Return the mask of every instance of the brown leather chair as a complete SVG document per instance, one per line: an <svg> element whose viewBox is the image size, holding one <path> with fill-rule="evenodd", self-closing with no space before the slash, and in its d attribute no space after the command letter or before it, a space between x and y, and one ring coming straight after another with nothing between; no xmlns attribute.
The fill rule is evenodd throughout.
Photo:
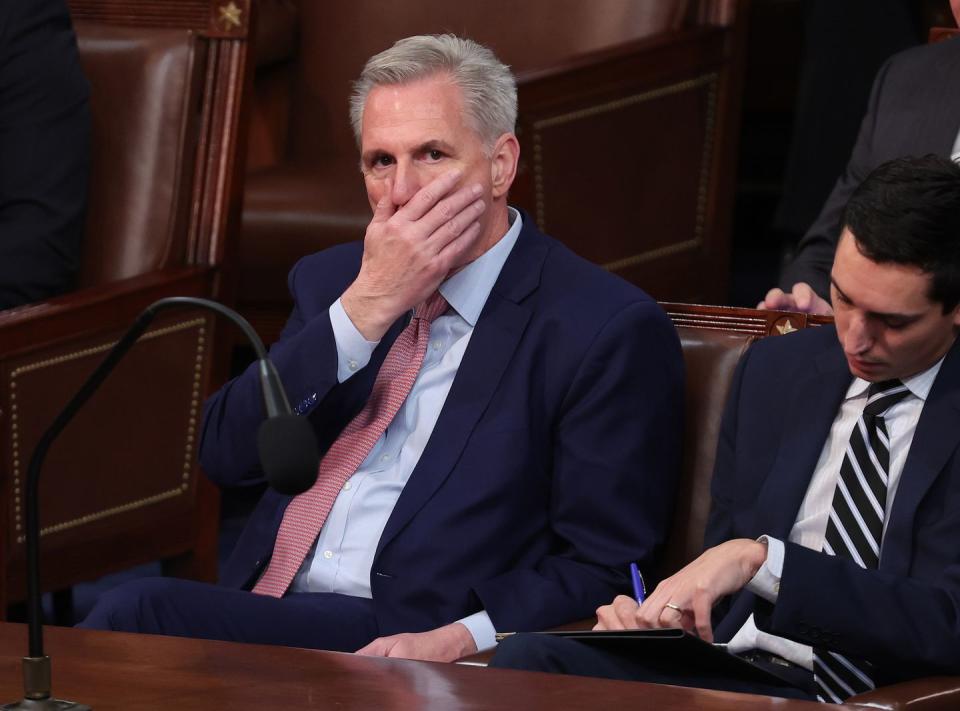
<svg viewBox="0 0 960 711"><path fill-rule="evenodd" d="M263 56L256 84L257 100L240 251L238 306L268 340L276 336L290 309L285 278L296 258L337 243L362 238L370 214L358 169L358 154L347 118L347 96L367 57L410 34L453 31L487 44L517 73L519 87L521 167L510 201L527 209L541 227L586 257L639 283L659 299L722 301L725 297L739 100L744 9L742 0L671 0L653 3L618 0L491 0L480 2L358 0L336 3L299 2L299 38L294 59L284 62L280 45L296 36L295 5L291 0L270 0L262 6L273 30L262 34Z"/></svg>
<svg viewBox="0 0 960 711"><path fill-rule="evenodd" d="M250 10L249 0L154 0L148 4L108 0L71 0L81 59L90 83L94 129L92 178L80 290L52 300L0 313L0 542L0 617L9 603L25 598L23 483L31 453L40 436L112 344L142 309L160 297L179 295L223 298L228 246L239 220L242 122L241 114ZM200 477L194 451L200 408L214 372L214 323L204 311L174 312L157 320L51 448L41 479L42 589L55 590L145 561L164 559L169 572L206 579L215 578L219 498L215 488Z"/></svg>

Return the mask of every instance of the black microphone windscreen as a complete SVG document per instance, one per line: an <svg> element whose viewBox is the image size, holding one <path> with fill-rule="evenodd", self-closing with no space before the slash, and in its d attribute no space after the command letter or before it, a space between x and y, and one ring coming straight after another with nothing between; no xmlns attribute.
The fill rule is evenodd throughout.
<svg viewBox="0 0 960 711"><path fill-rule="evenodd" d="M297 495L311 488L315 482L318 474L319 455L315 435L308 421L303 418L291 414L271 417L261 423L258 433L258 449L262 467L270 486L281 494L290 495Z"/></svg>

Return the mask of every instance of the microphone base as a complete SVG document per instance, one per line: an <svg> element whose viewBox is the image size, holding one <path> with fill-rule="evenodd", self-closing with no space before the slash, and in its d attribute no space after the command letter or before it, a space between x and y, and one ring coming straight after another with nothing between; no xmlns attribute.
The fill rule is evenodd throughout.
<svg viewBox="0 0 960 711"><path fill-rule="evenodd" d="M49 656L23 657L23 676L25 697L20 701L0 706L0 711L92 711L89 706L75 702L51 698L51 665Z"/></svg>

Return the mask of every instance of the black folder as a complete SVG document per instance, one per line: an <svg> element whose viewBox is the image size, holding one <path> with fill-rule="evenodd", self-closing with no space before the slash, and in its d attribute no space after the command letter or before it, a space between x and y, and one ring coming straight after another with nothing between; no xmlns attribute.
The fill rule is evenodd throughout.
<svg viewBox="0 0 960 711"><path fill-rule="evenodd" d="M685 670L710 675L727 676L760 683L793 686L796 678L789 674L779 675L776 664L765 664L761 666L727 651L725 645L709 643L678 628L661 629L597 631L593 630L551 631L536 633L564 637L609 650L643 657L666 669Z"/></svg>

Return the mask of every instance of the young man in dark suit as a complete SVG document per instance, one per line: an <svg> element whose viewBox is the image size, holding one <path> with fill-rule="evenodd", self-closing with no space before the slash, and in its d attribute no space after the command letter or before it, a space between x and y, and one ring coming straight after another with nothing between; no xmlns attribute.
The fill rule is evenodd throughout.
<svg viewBox="0 0 960 711"><path fill-rule="evenodd" d="M855 191L844 213L844 228L830 277L836 325L760 341L743 356L732 385L719 440L704 554L664 582L640 605L623 595L598 611L600 629L681 627L790 676L786 687L664 666L626 653L603 652L569 640L525 634L502 643L493 665L839 701L873 687L923 675L960 672L960 376L960 170L945 158L931 157L891 161L878 168Z"/></svg>

